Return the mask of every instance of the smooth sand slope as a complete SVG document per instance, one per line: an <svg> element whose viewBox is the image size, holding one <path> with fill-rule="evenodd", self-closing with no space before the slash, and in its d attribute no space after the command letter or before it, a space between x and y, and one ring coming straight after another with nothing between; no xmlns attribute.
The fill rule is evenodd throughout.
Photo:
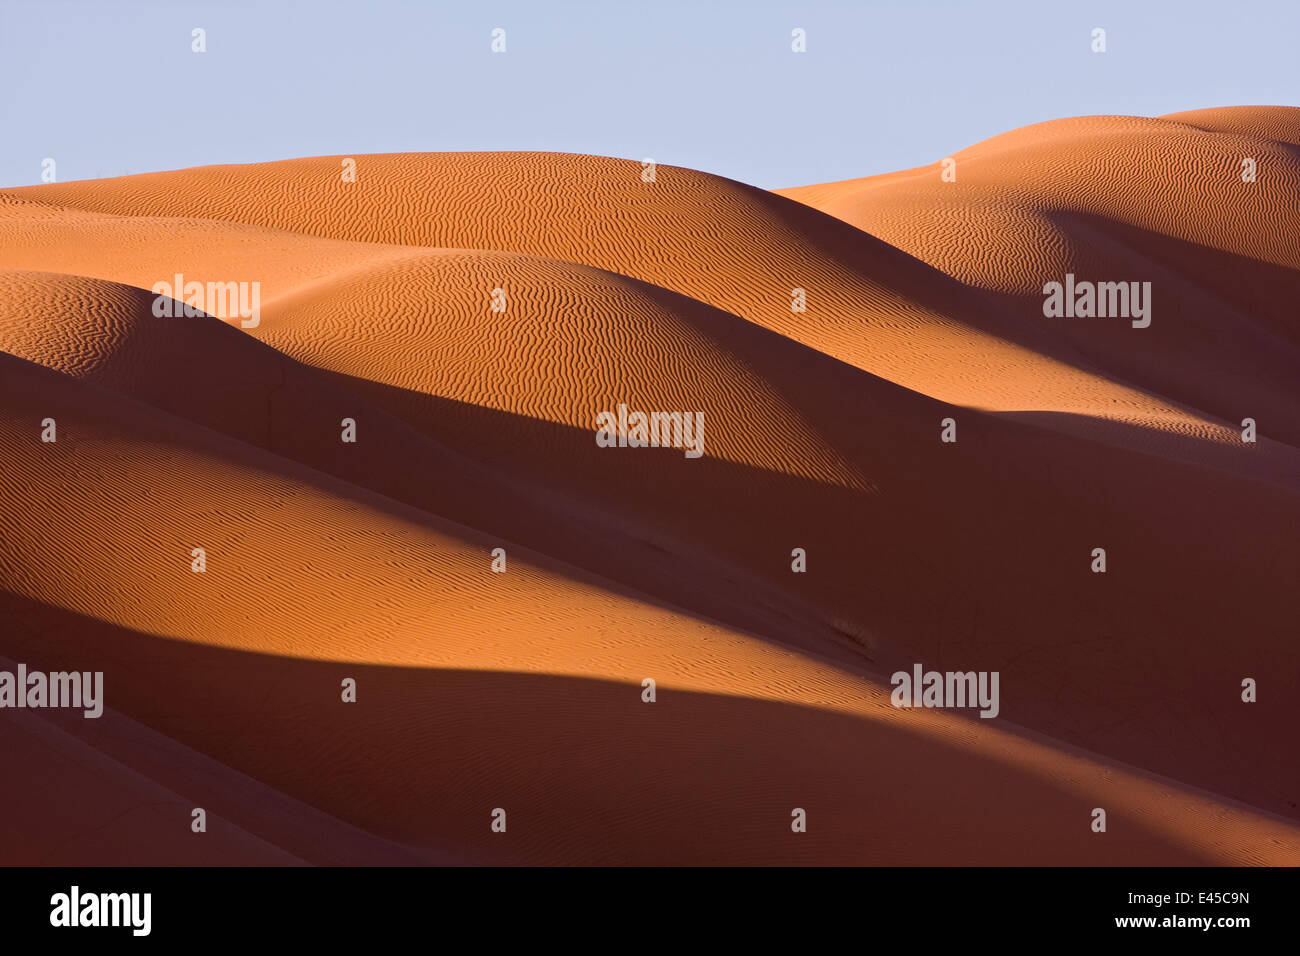
<svg viewBox="0 0 1300 956"><path fill-rule="evenodd" d="M1248 415L1270 422L1269 434L1294 446L1300 443L1300 417L1295 387L1300 360L1300 325L1294 305L1300 295L1300 236L1295 227L1295 211L1300 204L1300 109L1277 107L1205 110L1159 118L1089 117L1044 123L1005 134L954 154L956 182L943 182L939 165L871 178L780 191L871 233L997 300L1000 319L994 331L1053 354L1077 354L1114 380L1136 382L1199 411L1205 418L1236 422ZM1043 282L1062 279L1067 272L1095 281L1144 279L1152 282L1155 311L1152 326L1136 336L1122 321L1042 321ZM1254 160L1254 181L1243 182L1243 159Z"/></svg>
<svg viewBox="0 0 1300 956"><path fill-rule="evenodd" d="M9 191L12 200L59 204L80 211L148 218L132 226L94 221L97 271L89 274L131 282L131 259L121 262L121 246L168 245L173 228L184 237L191 224L158 223L157 218L218 220L357 242L511 251L587 264L658 285L720 308L920 393L978 407L1090 414L1103 407L1108 418L1168 430L1218 435L1217 423L1162 399L1094 375L1069 355L1064 362L1002 336L999 319L979 294L882 242L798 203L716 176L673 167L658 168L654 184L643 182L641 164L595 157L521 153L361 156L356 182L341 183L339 156L250 166L227 166ZM64 245L58 231L20 219L16 240L33 253L8 261L24 268L55 269L49 248ZM176 249L156 253L144 276L154 282L158 263L184 264ZM260 273L270 265L245 237L223 245L246 250ZM791 312L793 289L803 289L808 311ZM1130 430L1112 429L1103 433L1119 443ZM51 218L23 208L22 217ZM88 272L85 258L73 271Z"/></svg>
<svg viewBox="0 0 1300 956"><path fill-rule="evenodd" d="M338 156L0 191L0 507L1 655L36 666L105 670L113 727L30 712L5 732L36 769L38 751L112 787L129 827L92 851L108 862L685 862L1240 863L1300 861L1300 776L1289 732L1300 717L1290 592L1300 571L1295 318L1285 305L1297 282L1295 110L1208 110L1164 119L1090 118L1026 128L956 154L958 182L942 183L935 168L774 194L671 166L645 184L638 163L547 153L358 156L358 182L340 182ZM1001 672L1000 718L890 707L888 673L925 667ZM1041 284L1064 274L1153 282L1153 324L1042 317ZM704 412L704 451L597 448L595 415L618 406ZM77 860L71 819L90 829L103 808L41 799L35 782L6 799L27 824L11 855L25 862ZM260 323L244 330L235 316L156 317L151 286L178 273L198 282L260 282ZM1234 185L1232 157L1249 147L1260 178ZM190 834L189 807L209 805L220 826ZM1238 420L1257 417L1261 441L1243 445ZM1242 677L1260 681L1259 703L1240 702ZM809 810L808 833L790 833L792 808ZM342 678L359 681L357 704L339 702ZM1108 573L1091 574L1092 548L1107 548ZM1096 806L1112 817L1106 835L1088 829ZM508 833L489 830L492 808L508 810ZM794 547L807 549L808 573L790 572ZM190 572L192 548L206 548L208 571ZM341 419L357 421L357 443L340 442ZM58 443L39 440L47 417L58 420ZM507 549L508 572L491 572L495 547ZM791 289L806 290L807 311L791 312ZM641 702L645 677L658 681L658 701ZM950 416L960 440L938 440Z"/></svg>

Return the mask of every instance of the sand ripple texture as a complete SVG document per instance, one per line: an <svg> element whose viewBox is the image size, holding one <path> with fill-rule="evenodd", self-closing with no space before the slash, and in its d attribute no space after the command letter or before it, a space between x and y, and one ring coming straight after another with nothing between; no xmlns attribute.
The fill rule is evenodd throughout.
<svg viewBox="0 0 1300 956"><path fill-rule="evenodd" d="M953 153L955 182L939 164L878 177L768 192L698 171L580 155L531 153L358 155L352 183L339 156L0 190L0 666L104 671L107 709L99 722L58 711L5 712L0 746L34 771L0 793L0 863L1085 863L1300 863L1300 761L1290 760L1300 711L1293 602L1300 554L1300 110L1242 107L1151 118L1089 117L1030 126ZM1001 714L891 707L889 675L920 661L927 669L999 671ZM1068 274L1090 281L1150 281L1153 322L1043 316L1043 285ZM702 413L701 451L599 447L596 416L618 409ZM237 299L207 300L198 315L160 315L154 287L183 282L257 284L257 323L241 321ZM207 838L188 840L192 807L209 809ZM1090 832L1093 808L1108 809L1108 833ZM1258 703L1240 701L1242 679L1259 681ZM808 832L791 833L793 809L807 810ZM1107 573L1092 573L1093 548L1107 549ZM1258 442L1241 441L1245 417L1257 420ZM508 812L507 833L490 830L496 807ZM68 843L69 819L95 838Z"/></svg>

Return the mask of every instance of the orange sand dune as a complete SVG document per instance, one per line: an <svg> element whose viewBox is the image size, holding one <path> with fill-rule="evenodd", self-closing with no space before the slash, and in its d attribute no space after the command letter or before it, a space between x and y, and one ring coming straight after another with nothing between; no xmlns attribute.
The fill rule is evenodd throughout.
<svg viewBox="0 0 1300 956"><path fill-rule="evenodd" d="M50 516L44 538L66 542L63 576L36 565L42 553L35 541L7 532L1 565L41 572L34 582L7 573L5 609L14 659L105 670L107 687L123 711L241 771L425 859L578 862L1054 862L1064 853L1079 861L1278 862L1300 851L1300 828L1250 808L983 721L889 707L886 688L865 676L618 593L598 581L546 571L522 554L509 574L494 578L455 529L436 530L400 509L385 510L261 452L241 452L219 437L186 431L160 413L15 359L5 359L6 378L21 396L4 409L5 447L15 446L13 427L42 408L66 423L76 462L62 473L96 477L58 487L4 488L4 498ZM152 528L188 529L191 540L224 540L195 591L183 548L156 539ZM1068 822L1101 801L1111 808L1123 838L1102 844ZM791 801L824 817L823 831L801 844L786 827ZM517 838L502 842L477 823L497 804L515 812ZM124 527L115 544L125 558L95 554L107 502ZM651 710L640 700L640 678L656 674L661 695ZM356 710L337 699L344 675L359 682ZM182 498L175 489L203 485L204 497ZM156 840L177 839L155 822ZM856 764L871 771L839 776Z"/></svg>
<svg viewBox="0 0 1300 956"><path fill-rule="evenodd" d="M42 746L112 787L120 806L156 805L95 851L100 858L198 862L1276 863L1300 861L1299 767L1283 759L1300 708L1289 638L1300 512L1296 376L1295 111L1259 108L1148 118L1088 118L1030 127L956 153L956 183L932 168L771 194L705 174L590 157L528 153L359 156L357 183L339 182L337 157L0 191L0 598L7 659L105 671L115 733L33 715L8 737L27 754ZM889 706L890 672L926 668L999 671L1004 694L998 719ZM1067 273L1153 283L1153 324L1042 316L1042 283ZM703 412L702 452L597 447L596 415L618 407ZM180 273L194 282L260 282L260 319L243 329L236 313L158 316L151 287ZM208 800L220 825L196 849L184 807ZM76 859L38 830L18 853L26 861ZM1248 148L1260 178L1233 186L1231 157ZM88 810L52 802L45 827ZM1256 416L1261 440L1244 445L1238 421ZM1095 806L1112 814L1106 835L1088 829ZM1242 677L1260 681L1259 703L1240 701ZM488 829L496 806L511 813L507 835ZM793 807L809 810L808 833L790 833ZM342 678L358 679L358 703L339 701ZM1107 573L1090 572L1093 548L1107 549ZM807 573L791 573L792 549L807 550ZM958 442L939 441L945 418L956 420ZM58 421L58 442L40 441L45 419ZM357 443L339 440L343 419L356 421ZM658 681L658 701L641 701L645 677ZM193 548L206 549L207 571L191 572ZM791 289L806 290L807 311L791 311Z"/></svg>
<svg viewBox="0 0 1300 956"><path fill-rule="evenodd" d="M107 708L102 717L88 722L78 714L52 710L11 712L0 725L0 737L7 760L32 771L6 789L6 814L0 821L6 863L25 865L105 866L136 865L291 865L346 862L395 865L417 862L416 854L333 819ZM203 833L194 830L194 808L204 809ZM0 666L13 673L18 662L0 658ZM254 830L275 840L273 844L252 834Z"/></svg>
<svg viewBox="0 0 1300 956"><path fill-rule="evenodd" d="M1096 375L1075 356L1041 355L1035 345L1007 338L983 296L874 238L804 206L730 180L676 167L658 168L654 183L643 182L641 164L596 157L530 153L377 155L359 158L357 182L341 182L339 157L220 167L0 191L0 235L7 235L6 267L68 271L139 284L142 270L151 283L178 270L181 259L196 263L187 276L208 282L210 263L230 263L231 250L244 250L249 271L281 290L288 275L322 274L337 251L312 241L303 254L323 263L283 263L284 251L267 254L267 243L288 246L287 233L375 244L510 251L586 264L661 286L738 315L870 372L941 400L989 409L1051 411L1141 426L1092 429L1092 437L1133 448L1145 428L1225 441L1224 424L1140 389ZM176 244L202 244L194 219L273 229L277 238L259 241L245 228L236 228L219 256L202 248L178 257ZM67 258L63 219L92 239L88 254ZM794 289L803 289L806 312L792 312ZM105 215L133 217L127 227Z"/></svg>
<svg viewBox="0 0 1300 956"><path fill-rule="evenodd" d="M994 331L1053 355L1076 355L1115 381L1140 382L1157 394L1199 411L1201 418L1235 423L1248 416L1269 424L1265 432L1293 446L1300 444L1300 418L1294 386L1300 362L1300 326L1293 303L1300 297L1300 238L1293 219L1300 200L1300 153L1295 145L1300 109L1278 107L1206 110L1160 118L1090 117L1034 125L954 153L956 181L943 182L941 165L865 179L781 191L871 233L991 296L1002 306ZM1069 274L1096 281L1151 280L1156 311L1151 326L1137 334L1122 321L1043 321L1043 284ZM1255 161L1255 181L1242 182L1244 158Z"/></svg>

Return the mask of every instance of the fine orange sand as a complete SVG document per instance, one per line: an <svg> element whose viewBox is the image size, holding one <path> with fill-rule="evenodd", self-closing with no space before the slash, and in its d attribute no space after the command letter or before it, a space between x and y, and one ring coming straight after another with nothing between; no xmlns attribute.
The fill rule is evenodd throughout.
<svg viewBox="0 0 1300 956"><path fill-rule="evenodd" d="M0 791L0 863L689 863L1300 864L1300 674L1295 665L1295 584L1300 572L1300 109L1214 109L1160 118L1090 117L1031 126L954 153L955 183L932 168L770 193L707 174L596 157L535 153L359 155L355 183L340 178L341 156L0 190L0 668L104 670L107 713L98 721L50 711L0 711L0 744L13 782ZM888 675L918 661L928 669L999 671L1001 714L892 708ZM1042 316L1042 284L1070 272L1082 279L1152 281L1153 323ZM704 412L704 453L596 447L595 415L618 407ZM178 273L198 282L259 281L260 324L243 329L236 314L155 317L151 286ZM208 833L190 832L192 808L208 810ZM1259 442L1241 442L1242 418L1258 420ZM1241 702L1242 678L1258 680L1258 703ZM807 573L791 573L791 549L807 550ZM1107 549L1107 574L1090 572L1095 547ZM1108 810L1107 833L1090 830L1094 807ZM357 422L357 443L339 441L343 418ZM357 703L339 700L343 678L357 681ZM792 809L807 810L807 833L791 832ZM944 418L957 421L958 442L939 441ZM1257 160L1257 181L1242 182L1241 158ZM506 549L507 573L492 573L493 548ZM490 830L493 808L507 810L506 833ZM58 442L41 442L44 419L57 420ZM206 549L207 571L190 571L194 547Z"/></svg>

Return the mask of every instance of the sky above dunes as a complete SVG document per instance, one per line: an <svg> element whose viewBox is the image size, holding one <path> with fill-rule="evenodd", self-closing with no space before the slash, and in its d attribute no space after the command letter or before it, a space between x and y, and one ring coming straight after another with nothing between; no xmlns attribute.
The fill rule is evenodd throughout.
<svg viewBox="0 0 1300 956"><path fill-rule="evenodd" d="M4 149L0 151L0 187L39 183L45 158L54 158L59 181L225 163L257 162L303 156L407 151L540 150L588 153L692 167L769 188L844 179L927 164L1007 129L1065 116L1112 113L1150 115L1220 105L1300 104L1300 76L1293 59L1300 28L1300 4L1286 0L1225 5L1209 2L826 2L474 2L117 2L110 7L85 0L6 0L0 7L0 96ZM807 52L791 52L791 30L806 30ZM1105 54L1090 50L1094 27L1107 30ZM206 53L191 52L191 30L206 30ZM505 29L506 52L491 52L493 28Z"/></svg>

